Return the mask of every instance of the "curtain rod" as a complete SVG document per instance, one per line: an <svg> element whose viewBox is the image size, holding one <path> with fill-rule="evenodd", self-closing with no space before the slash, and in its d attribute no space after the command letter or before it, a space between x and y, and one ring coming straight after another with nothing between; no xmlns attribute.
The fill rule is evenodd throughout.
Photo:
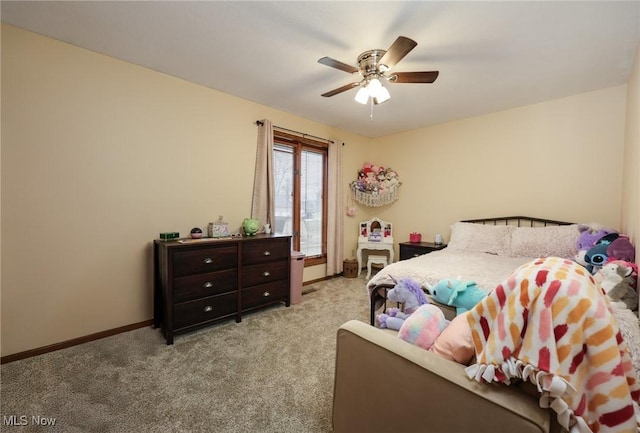
<svg viewBox="0 0 640 433"><path fill-rule="evenodd" d="M303 138L308 137L309 137L321 140L332 143L335 141L324 138L312 135L297 131L289 129L274 125L273 127L278 129L281 130L301 135ZM263 126L263 122L259 120L258 120L254 123L259 126Z"/></svg>

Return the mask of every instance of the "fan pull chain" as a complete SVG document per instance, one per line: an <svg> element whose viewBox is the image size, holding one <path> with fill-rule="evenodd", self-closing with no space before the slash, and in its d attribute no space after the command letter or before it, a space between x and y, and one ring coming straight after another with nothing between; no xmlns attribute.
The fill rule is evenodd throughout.
<svg viewBox="0 0 640 433"><path fill-rule="evenodd" d="M373 122L373 116L374 104L373 97L370 97L370 121Z"/></svg>

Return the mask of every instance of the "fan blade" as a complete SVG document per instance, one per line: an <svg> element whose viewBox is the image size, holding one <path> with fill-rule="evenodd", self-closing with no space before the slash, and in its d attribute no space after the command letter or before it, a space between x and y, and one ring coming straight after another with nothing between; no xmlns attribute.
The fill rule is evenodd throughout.
<svg viewBox="0 0 640 433"><path fill-rule="evenodd" d="M328 57L324 57L320 59L317 62L349 73L354 73L359 72L359 69L355 67L339 61Z"/></svg>
<svg viewBox="0 0 640 433"><path fill-rule="evenodd" d="M431 71L427 72L402 72L394 73L390 78L390 82L401 83L433 83L437 78L439 74L439 71Z"/></svg>
<svg viewBox="0 0 640 433"><path fill-rule="evenodd" d="M399 36L396 40L386 52L383 56L378 63L387 66L389 70L392 68L414 48L417 44L416 42L408 38L403 36Z"/></svg>
<svg viewBox="0 0 640 433"><path fill-rule="evenodd" d="M347 84L341 87L325 93L320 96L326 97L330 97L343 92L351 89L359 85L359 82L355 82Z"/></svg>

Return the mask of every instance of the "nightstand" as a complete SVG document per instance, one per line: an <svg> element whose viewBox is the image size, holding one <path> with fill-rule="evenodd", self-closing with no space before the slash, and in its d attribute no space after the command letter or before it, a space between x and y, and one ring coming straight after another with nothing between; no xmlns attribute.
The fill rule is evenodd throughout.
<svg viewBox="0 0 640 433"><path fill-rule="evenodd" d="M400 242L399 245L400 260L405 260L435 251L441 250L447 246L446 244L437 245L431 242L421 242L417 243L409 242Z"/></svg>

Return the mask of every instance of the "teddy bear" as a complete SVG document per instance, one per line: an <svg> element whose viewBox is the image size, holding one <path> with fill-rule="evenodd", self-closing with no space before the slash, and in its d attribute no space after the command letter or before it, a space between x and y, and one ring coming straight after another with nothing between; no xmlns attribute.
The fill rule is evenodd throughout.
<svg viewBox="0 0 640 433"><path fill-rule="evenodd" d="M598 273L601 280L600 285L605 294L614 302L622 302L629 310L636 311L638 308L638 294L633 285L632 275L634 270L632 266L627 266L624 264L614 262L605 264Z"/></svg>
<svg viewBox="0 0 640 433"><path fill-rule="evenodd" d="M455 280L447 279L440 280L436 285L428 287L430 293L437 302L456 307L456 314L459 315L471 309L487 295L486 291L482 289L473 281L463 282L459 278Z"/></svg>
<svg viewBox="0 0 640 433"><path fill-rule="evenodd" d="M387 299L394 302L402 303L404 307L402 311L397 308L390 308L386 310L386 313L380 314L376 317L377 321L379 327L388 329L399 330L406 319L422 305L429 303L427 298L419 283L409 278L404 278L397 281L391 277L396 284L387 294Z"/></svg>

